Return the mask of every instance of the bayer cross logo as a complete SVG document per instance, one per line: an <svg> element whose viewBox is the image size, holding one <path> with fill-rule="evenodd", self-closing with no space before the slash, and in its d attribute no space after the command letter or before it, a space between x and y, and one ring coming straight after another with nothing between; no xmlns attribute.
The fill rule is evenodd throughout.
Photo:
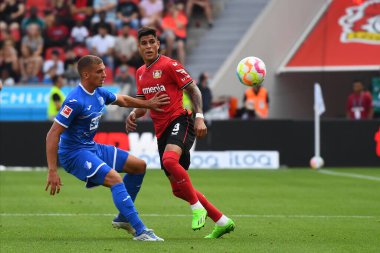
<svg viewBox="0 0 380 253"><path fill-rule="evenodd" d="M171 135L177 135L179 131L179 128L180 124L179 123L175 124L175 125L172 131Z"/></svg>

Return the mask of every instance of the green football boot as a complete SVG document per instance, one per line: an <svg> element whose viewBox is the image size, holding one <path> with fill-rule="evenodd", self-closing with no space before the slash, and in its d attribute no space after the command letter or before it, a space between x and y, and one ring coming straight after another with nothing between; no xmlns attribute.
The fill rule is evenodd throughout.
<svg viewBox="0 0 380 253"><path fill-rule="evenodd" d="M192 211L193 215L192 222L192 229L195 230L199 230L203 227L204 227L207 215L207 213L206 209L202 208L200 209L196 209Z"/></svg>
<svg viewBox="0 0 380 253"><path fill-rule="evenodd" d="M233 223L232 219L228 219L228 221L226 225L222 226L215 225L214 229L211 234L208 235L203 238L219 238L223 236L223 235L231 232L234 231L235 227L236 227L234 221Z"/></svg>

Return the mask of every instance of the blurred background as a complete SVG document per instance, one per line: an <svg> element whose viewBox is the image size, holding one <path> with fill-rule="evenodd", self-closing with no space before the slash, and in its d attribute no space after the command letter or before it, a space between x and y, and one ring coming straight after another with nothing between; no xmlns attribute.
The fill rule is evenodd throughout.
<svg viewBox="0 0 380 253"><path fill-rule="evenodd" d="M119 0L51 0L1 0L0 5L0 89L0 166L46 166L45 153L45 136L65 96L80 81L75 62L83 55L92 54L100 56L106 65L107 77L105 87L113 92L134 96L136 91L135 72L143 63L137 52L137 30L144 24L158 29L162 54L175 58L185 66L201 90L205 115L209 130L208 138L195 142L193 166L201 168L269 168L309 166L310 158L315 155L314 126L314 83L320 83L326 110L321 116L320 141L321 154L327 167L359 166L380 167L380 2L376 0ZM149 117L143 118L136 133L126 135L123 123L130 110L110 105L95 140L103 143L111 144L141 155L154 168L157 164L153 127ZM257 56L265 62L267 73L261 88L252 94L252 88L242 85L236 77L236 67L240 60L248 56ZM191 110L191 103L185 93L183 106Z"/></svg>

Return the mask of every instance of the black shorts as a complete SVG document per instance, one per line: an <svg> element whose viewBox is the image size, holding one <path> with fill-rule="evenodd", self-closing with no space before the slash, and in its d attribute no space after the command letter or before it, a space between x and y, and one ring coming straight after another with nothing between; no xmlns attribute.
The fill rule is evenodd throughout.
<svg viewBox="0 0 380 253"><path fill-rule="evenodd" d="M181 166L188 170L190 163L190 150L194 142L195 138L194 127L194 123L193 119L191 115L182 115L172 121L160 138L158 140L158 147L160 158L161 170L162 168L167 176L170 175L164 167L163 165L162 158L167 144L174 144L182 148L182 154L180 158L179 162Z"/></svg>

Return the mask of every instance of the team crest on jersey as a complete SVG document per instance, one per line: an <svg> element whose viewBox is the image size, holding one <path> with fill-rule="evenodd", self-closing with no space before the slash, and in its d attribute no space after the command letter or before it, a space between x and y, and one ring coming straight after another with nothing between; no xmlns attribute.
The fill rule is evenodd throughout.
<svg viewBox="0 0 380 253"><path fill-rule="evenodd" d="M63 109L61 110L60 114L66 118L69 118L70 114L72 113L73 109L66 105L65 105Z"/></svg>
<svg viewBox="0 0 380 253"><path fill-rule="evenodd" d="M162 75L162 71L160 70L154 70L153 73L153 78L158 79L159 77L160 79Z"/></svg>

